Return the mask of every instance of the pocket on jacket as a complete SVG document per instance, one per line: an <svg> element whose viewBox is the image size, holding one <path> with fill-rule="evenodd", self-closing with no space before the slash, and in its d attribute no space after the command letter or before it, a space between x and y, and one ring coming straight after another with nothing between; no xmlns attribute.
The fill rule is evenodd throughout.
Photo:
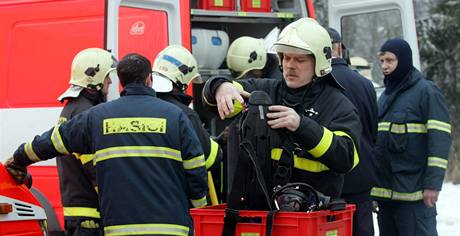
<svg viewBox="0 0 460 236"><path fill-rule="evenodd" d="M409 139L407 123L408 112L393 112L390 120L389 121L389 129L387 141L387 147L390 152L395 153L402 153L406 151L408 145Z"/></svg>

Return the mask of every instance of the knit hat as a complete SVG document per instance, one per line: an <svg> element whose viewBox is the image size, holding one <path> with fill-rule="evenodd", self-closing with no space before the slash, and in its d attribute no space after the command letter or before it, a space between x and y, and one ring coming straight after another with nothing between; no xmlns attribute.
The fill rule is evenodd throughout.
<svg viewBox="0 0 460 236"><path fill-rule="evenodd" d="M411 70L413 68L412 53L410 46L405 40L397 38L393 38L395 39L390 39L385 42L381 47L380 52L390 52L396 55L398 60L398 64L395 70L390 74L385 76L385 80L400 80L404 78Z"/></svg>

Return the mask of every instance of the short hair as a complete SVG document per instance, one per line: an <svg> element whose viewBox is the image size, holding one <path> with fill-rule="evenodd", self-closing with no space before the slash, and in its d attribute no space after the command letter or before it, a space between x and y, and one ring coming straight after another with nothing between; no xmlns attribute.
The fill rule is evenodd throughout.
<svg viewBox="0 0 460 236"><path fill-rule="evenodd" d="M133 83L144 84L148 76L151 72L151 64L149 60L145 57L137 53L130 53L123 57L119 63L117 67L117 74L119 78L120 82L123 87L129 84Z"/></svg>

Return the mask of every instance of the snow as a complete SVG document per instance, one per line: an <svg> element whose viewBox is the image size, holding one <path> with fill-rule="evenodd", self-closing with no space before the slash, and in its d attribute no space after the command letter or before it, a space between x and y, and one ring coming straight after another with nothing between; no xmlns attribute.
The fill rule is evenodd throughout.
<svg viewBox="0 0 460 236"><path fill-rule="evenodd" d="M444 183L443 188L440 194L437 204L437 230L439 236L456 236L460 235L460 185L455 185L451 183ZM376 218L376 214L372 214L374 215L374 220L375 236L379 235L378 232L378 226Z"/></svg>

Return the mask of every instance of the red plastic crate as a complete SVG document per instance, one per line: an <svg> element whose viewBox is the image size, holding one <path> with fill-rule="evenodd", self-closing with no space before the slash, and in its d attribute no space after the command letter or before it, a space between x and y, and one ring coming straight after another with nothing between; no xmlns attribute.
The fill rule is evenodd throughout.
<svg viewBox="0 0 460 236"><path fill-rule="evenodd" d="M271 7L270 0L240 0L240 3L241 11L254 12L269 12L271 11Z"/></svg>
<svg viewBox="0 0 460 236"><path fill-rule="evenodd" d="M355 209L355 205L347 205L346 209L342 211L336 211L324 210L310 213L300 212L279 212L275 215L272 236L352 236L352 220ZM195 209L191 209L191 213L194 223L195 236L216 236L221 235L223 227L225 211L225 204L221 205ZM256 220L261 223L238 223L236 229L235 235L266 235L266 231L267 211L240 210L239 216Z"/></svg>
<svg viewBox="0 0 460 236"><path fill-rule="evenodd" d="M198 0L198 8L206 10L214 10L231 11L235 10L235 1L233 0Z"/></svg>

